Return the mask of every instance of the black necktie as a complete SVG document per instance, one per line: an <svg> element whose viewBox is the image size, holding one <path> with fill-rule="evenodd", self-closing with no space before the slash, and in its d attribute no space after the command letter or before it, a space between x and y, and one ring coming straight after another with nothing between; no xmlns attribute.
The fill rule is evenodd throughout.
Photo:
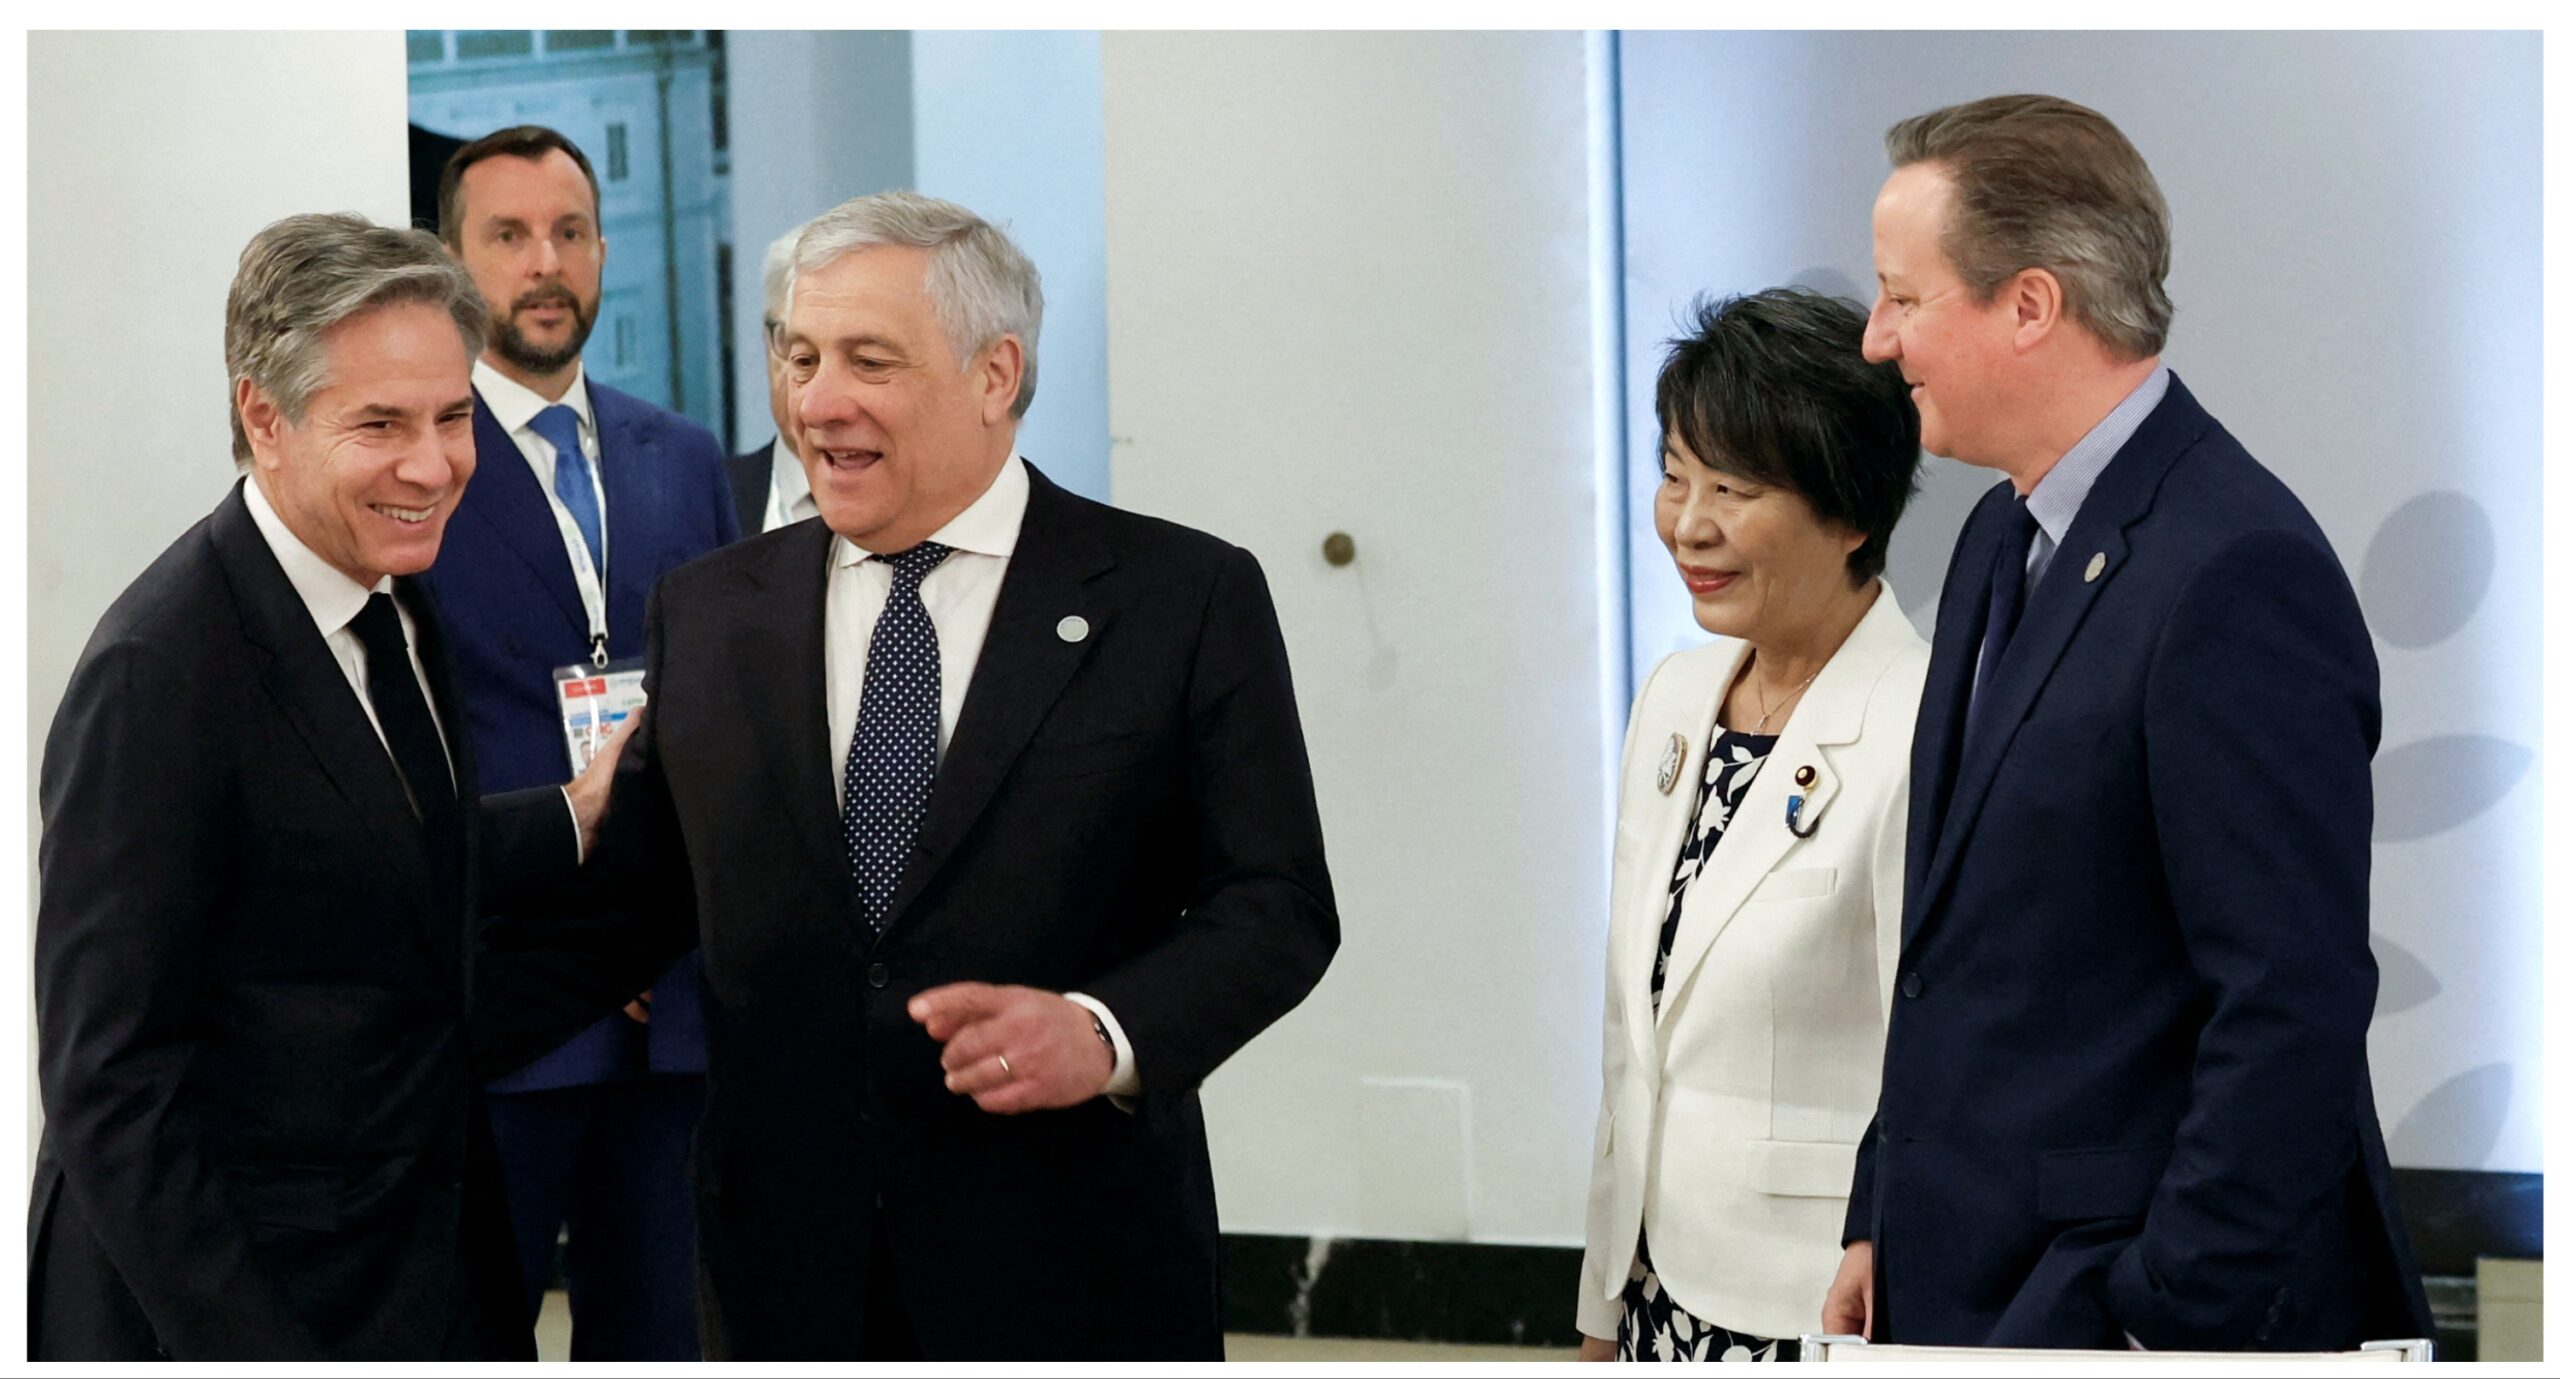
<svg viewBox="0 0 2560 1379"><path fill-rule="evenodd" d="M895 556L874 556L892 567L892 586L869 643L856 726L844 768L843 840L863 916L874 938L885 928L889 906L903 876L930 793L937 764L941 705L941 667L936 629L920 600L920 582L951 553L948 548L928 541Z"/></svg>
<svg viewBox="0 0 2560 1379"><path fill-rule="evenodd" d="M2002 522L1994 555L1988 612L1967 720L1968 741L1996 669L2015 634L2027 596L2025 566L2037 524L2023 497L2014 499Z"/></svg>
<svg viewBox="0 0 2560 1379"><path fill-rule="evenodd" d="M457 820L457 803L448 758L408 655L408 643L391 597L375 592L350 625L367 652L367 696L416 813L439 844L449 835Z"/></svg>

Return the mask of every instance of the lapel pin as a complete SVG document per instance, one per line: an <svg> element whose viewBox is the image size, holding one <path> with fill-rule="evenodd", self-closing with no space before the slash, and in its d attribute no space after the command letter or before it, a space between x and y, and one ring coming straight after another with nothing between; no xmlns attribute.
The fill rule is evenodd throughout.
<svg viewBox="0 0 2560 1379"><path fill-rule="evenodd" d="M1658 792L1666 796L1671 794L1678 780L1687 745L1685 737L1674 732L1670 737L1659 763L1656 782Z"/></svg>
<svg viewBox="0 0 2560 1379"><path fill-rule="evenodd" d="M2093 583L2101 576L2106 565L2106 554L2102 551L2093 554L2084 571L2084 583Z"/></svg>
<svg viewBox="0 0 2560 1379"><path fill-rule="evenodd" d="M1086 639L1091 628L1086 619L1077 615L1070 615L1060 620L1056 627L1056 634L1063 641L1069 643L1079 643Z"/></svg>
<svg viewBox="0 0 2560 1379"><path fill-rule="evenodd" d="M1808 764L1798 767L1793 776L1794 783L1800 788L1809 790L1818 781L1818 773L1812 765Z"/></svg>

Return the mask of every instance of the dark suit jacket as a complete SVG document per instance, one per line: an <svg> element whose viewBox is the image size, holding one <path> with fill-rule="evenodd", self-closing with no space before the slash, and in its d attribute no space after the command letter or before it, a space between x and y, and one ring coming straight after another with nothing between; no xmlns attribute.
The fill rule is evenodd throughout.
<svg viewBox="0 0 2560 1379"><path fill-rule="evenodd" d="M590 656L590 631L563 540L539 480L512 439L483 405L473 419L480 464L453 514L435 565L423 578L444 616L458 684L479 751L477 791L497 792L564 783L572 776L551 671ZM608 651L615 660L635 661L642 653L646 599L664 572L737 538L718 442L685 417L588 379L587 386L598 425L610 562L606 571ZM705 1063L697 964L687 957L655 980L651 1022L644 1025L613 1011L489 1090L507 1092L584 1085L656 1072L700 1073Z"/></svg>
<svg viewBox="0 0 2560 1379"><path fill-rule="evenodd" d="M1879 1338L1911 1343L2117 1347L2126 1332L2153 1348L2318 1349L2428 1333L2427 1309L2394 1205L2364 1045L2377 983L2367 930L2372 755L2380 733L2376 661L2349 581L2309 513L2173 380L2164 398L2102 473L2030 599L1968 743L1961 740L2005 483L1985 495L1958 539L1915 733L1903 944L1877 1116L1862 1147L1847 1234L1877 1247Z"/></svg>
<svg viewBox="0 0 2560 1379"><path fill-rule="evenodd" d="M651 707L618 782L599 865L694 898L714 1037L707 1106L696 1149L706 1354L721 1359L850 1358L861 1344L866 1266L879 1231L925 1354L938 1357L1214 1357L1222 1351L1216 1217L1197 1087L1212 1069L1304 997L1330 960L1339 932L1284 649L1265 583L1252 557L1211 537L1070 495L1034 472L1027 513L980 658L883 937L868 939L840 840L825 698L823 615L830 531L810 521L750 539L672 574L660 585L650 628ZM1124 1025L1144 1087L1133 1115L1100 1098L1068 1110L995 1117L943 1088L938 1046L905 1012L917 992L963 979L1090 992ZM1072 615L1090 627L1080 641L1057 630Z"/></svg>
<svg viewBox="0 0 2560 1379"><path fill-rule="evenodd" d="M779 443L776 439L759 448L730 457L726 465L737 519L742 533L755 534L761 531L770 495L774 458Z"/></svg>
<svg viewBox="0 0 2560 1379"><path fill-rule="evenodd" d="M472 898L483 889L516 891L572 870L576 843L556 790L500 801L465 828L461 856L435 850L410 808L390 758L237 491L175 543L109 608L76 666L47 740L42 770L41 887L35 949L39 1079L46 1121L30 1213L31 1355L41 1359L532 1358L495 1165L464 1033ZM431 605L404 580L436 702L456 704ZM447 706L443 723L461 780L472 775L469 724Z"/></svg>

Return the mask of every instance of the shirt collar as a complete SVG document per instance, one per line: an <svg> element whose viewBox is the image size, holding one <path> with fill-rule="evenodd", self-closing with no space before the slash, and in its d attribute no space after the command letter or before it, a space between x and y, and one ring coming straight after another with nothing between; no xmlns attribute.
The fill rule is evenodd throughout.
<svg viewBox="0 0 2560 1379"><path fill-rule="evenodd" d="M324 637L344 629L363 608L372 593L390 593L392 581L387 575L371 588L361 585L312 551L284 522L253 477L244 478L246 505L252 519L269 546L287 578Z"/></svg>
<svg viewBox="0 0 2560 1379"><path fill-rule="evenodd" d="M1029 484L1025 462L1017 451L1009 457L990 486L976 500L927 539L956 551L1008 558L1014 553L1028 502ZM873 554L839 535L835 539L837 565L851 567L871 558Z"/></svg>
<svg viewBox="0 0 2560 1379"><path fill-rule="evenodd" d="M807 473L800 460L778 435L772 449L773 466L771 480L773 492L780 501L781 512L788 515L794 512L801 500L811 496Z"/></svg>
<svg viewBox="0 0 2560 1379"><path fill-rule="evenodd" d="M483 359L474 362L472 370L473 383L491 415L509 435L518 435L527 430L535 416L554 404L502 373ZM578 415L583 433L593 436L595 424L581 361L574 365L571 383L558 404L568 406Z"/></svg>
<svg viewBox="0 0 2560 1379"><path fill-rule="evenodd" d="M2150 374L2055 463L2025 498L2027 509L2048 539L2058 547L2102 472L2163 398L2171 376L2167 367L2156 365Z"/></svg>

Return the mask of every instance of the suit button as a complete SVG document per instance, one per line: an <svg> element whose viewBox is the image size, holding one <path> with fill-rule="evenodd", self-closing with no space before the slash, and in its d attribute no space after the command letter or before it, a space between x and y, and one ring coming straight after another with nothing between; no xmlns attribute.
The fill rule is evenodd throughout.
<svg viewBox="0 0 2560 1379"><path fill-rule="evenodd" d="M883 989L888 983L890 974L887 965L875 962L868 967L867 978L868 985L873 989Z"/></svg>
<svg viewBox="0 0 2560 1379"><path fill-rule="evenodd" d="M1904 998L1917 1000L1923 993L1925 985L1917 972L1905 974L1900 988Z"/></svg>

